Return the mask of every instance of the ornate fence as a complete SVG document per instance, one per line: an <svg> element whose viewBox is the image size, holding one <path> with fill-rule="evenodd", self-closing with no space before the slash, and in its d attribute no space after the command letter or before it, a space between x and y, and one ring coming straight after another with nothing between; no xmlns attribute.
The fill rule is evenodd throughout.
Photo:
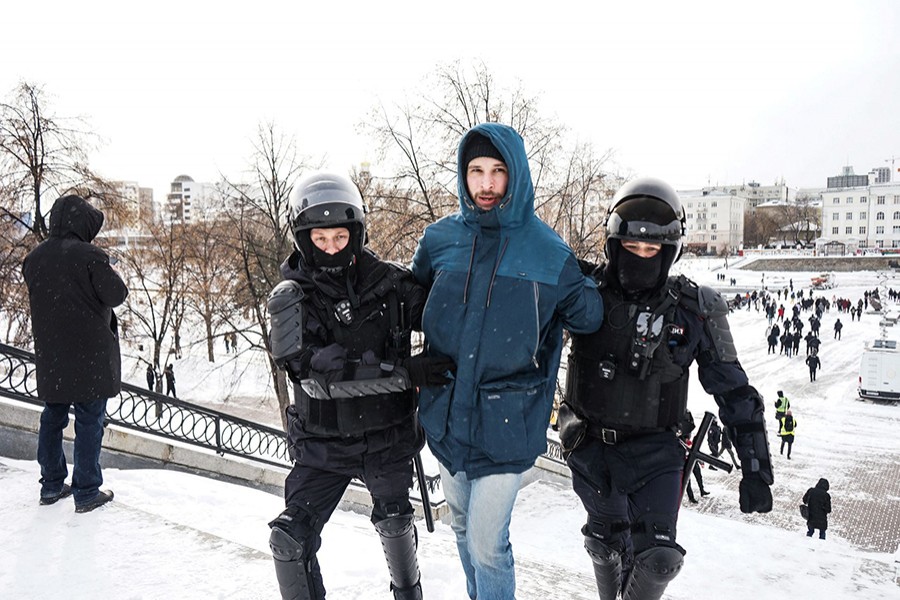
<svg viewBox="0 0 900 600"><path fill-rule="evenodd" d="M123 382L121 393L107 402L107 421L121 427L155 435L212 450L222 455L228 454L275 466L290 467L291 463L285 436L282 431L223 413L146 390ZM42 404L37 394L34 370L34 355L0 343L0 395L34 404Z"/></svg>
<svg viewBox="0 0 900 600"><path fill-rule="evenodd" d="M292 464L285 435L282 431L160 394L122 382L122 392L107 402L107 421L121 427L174 440L212 450L221 455L228 454L275 466L289 468ZM42 404L37 394L33 354L0 343L0 396L38 405ZM548 438L545 458L563 464L559 442ZM431 476L425 475L426 486L431 493L440 488L440 475Z"/></svg>

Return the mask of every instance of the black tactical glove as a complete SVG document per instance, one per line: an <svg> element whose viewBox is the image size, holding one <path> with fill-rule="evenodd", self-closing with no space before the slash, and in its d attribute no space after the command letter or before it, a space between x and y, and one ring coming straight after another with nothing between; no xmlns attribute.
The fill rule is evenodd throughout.
<svg viewBox="0 0 900 600"><path fill-rule="evenodd" d="M598 265L589 261L585 259L577 259L578 264L581 271L584 275L588 276L592 276Z"/></svg>
<svg viewBox="0 0 900 600"><path fill-rule="evenodd" d="M347 353L346 349L338 343L333 343L315 351L312 356L309 364L310 368L321 373L343 369L346 361Z"/></svg>
<svg viewBox="0 0 900 600"><path fill-rule="evenodd" d="M407 371L410 382L414 387L445 385L451 381L447 374L456 370L456 363L450 358L438 356L426 356L420 353L411 357L399 360L398 365Z"/></svg>
<svg viewBox="0 0 900 600"><path fill-rule="evenodd" d="M745 513L757 512L764 513L772 510L772 497L770 487L773 482L773 475L767 438L764 423L755 422L733 426L731 432L741 465L743 476L739 486L739 499L741 511Z"/></svg>

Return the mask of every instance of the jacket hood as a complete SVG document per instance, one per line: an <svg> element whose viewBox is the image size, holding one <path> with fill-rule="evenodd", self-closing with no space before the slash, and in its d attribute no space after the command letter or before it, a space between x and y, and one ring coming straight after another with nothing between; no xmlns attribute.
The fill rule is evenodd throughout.
<svg viewBox="0 0 900 600"><path fill-rule="evenodd" d="M457 164L458 194L461 214L466 222L489 225L495 222L503 227L512 227L521 226L534 216L534 193L527 156L523 139L515 130L508 126L496 123L482 123L469 130L460 141L457 156ZM467 165L463 163L465 149L471 137L475 132L487 137L502 155L509 171L509 180L506 193L498 205L487 211L478 208L470 196L466 184Z"/></svg>
<svg viewBox="0 0 900 600"><path fill-rule="evenodd" d="M820 478L820 479L816 485L816 488L824 491L828 491L829 487L829 483L827 479L823 478Z"/></svg>
<svg viewBox="0 0 900 600"><path fill-rule="evenodd" d="M90 205L86 200L76 195L67 195L56 200L50 212L50 228L49 232L51 237L67 237L73 235L85 242L91 242L99 232L104 222L104 215L100 210Z"/></svg>

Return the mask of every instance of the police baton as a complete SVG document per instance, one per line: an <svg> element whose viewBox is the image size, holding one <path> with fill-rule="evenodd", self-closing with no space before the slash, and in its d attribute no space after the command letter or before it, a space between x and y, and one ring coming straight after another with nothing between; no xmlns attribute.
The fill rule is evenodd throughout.
<svg viewBox="0 0 900 600"><path fill-rule="evenodd" d="M418 451L414 458L414 462L416 473L423 509L427 530L429 533L434 532L434 525L433 516L431 511L430 500L426 481L422 464L421 455Z"/></svg>
<svg viewBox="0 0 900 600"><path fill-rule="evenodd" d="M682 496L683 496L689 483L692 470L697 461L700 460L730 473L733 468L732 464L700 451L701 445L706 438L710 426L715 417L713 414L706 411L697 432L693 439L686 459L682 477Z"/></svg>

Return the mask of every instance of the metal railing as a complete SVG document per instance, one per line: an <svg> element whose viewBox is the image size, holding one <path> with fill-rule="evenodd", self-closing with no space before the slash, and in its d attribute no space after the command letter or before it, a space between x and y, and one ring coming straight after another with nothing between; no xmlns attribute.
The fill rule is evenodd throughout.
<svg viewBox="0 0 900 600"><path fill-rule="evenodd" d="M233 455L274 466L290 468L292 464L285 435L282 431L217 411L169 397L123 382L120 393L107 401L106 416L107 422L126 428L209 449L221 455ZM33 354L0 343L0 395L38 405L42 404L37 393Z"/></svg>
<svg viewBox="0 0 900 600"><path fill-rule="evenodd" d="M107 421L124 428L181 442L211 450L221 455L227 454L278 467L290 468L292 464L286 437L283 431L160 394L123 382L121 392L107 402ZM43 404L37 395L34 358L32 353L0 343L0 396L37 405ZM565 465L559 442L549 438L544 458ZM432 476L425 475L426 486L431 493L440 488L440 474ZM443 502L432 502L432 507L440 506Z"/></svg>
<svg viewBox="0 0 900 600"><path fill-rule="evenodd" d="M121 392L107 401L106 416L107 422L128 429L181 442L211 450L221 455L227 454L278 467L291 468L292 462L286 437L283 431L160 394L123 382ZM37 392L34 358L32 353L0 343L0 396L36 405L42 405ZM431 476L425 475L426 486L431 493L440 488L440 475ZM430 503L432 508L442 506L442 501Z"/></svg>

